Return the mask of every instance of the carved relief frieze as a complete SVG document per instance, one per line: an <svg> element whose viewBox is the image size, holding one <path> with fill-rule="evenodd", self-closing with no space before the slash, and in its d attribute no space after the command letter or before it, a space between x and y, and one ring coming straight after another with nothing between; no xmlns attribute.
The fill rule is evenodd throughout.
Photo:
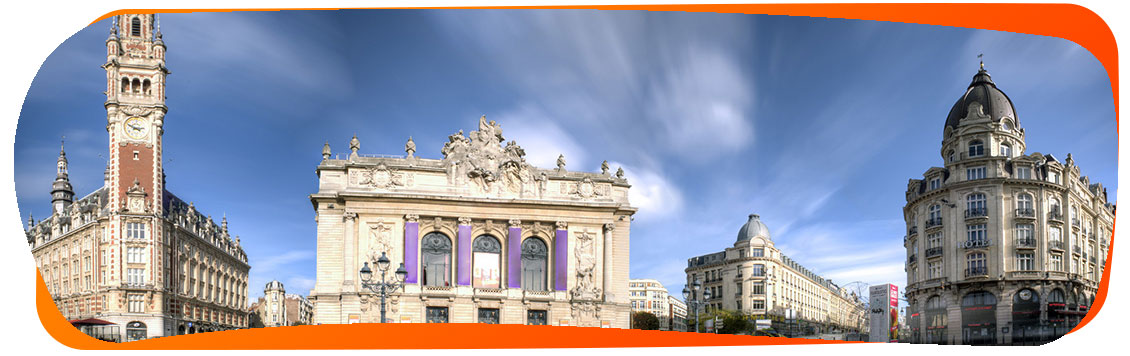
<svg viewBox="0 0 1130 356"><path fill-rule="evenodd" d="M393 244L392 233L393 227L393 223L384 221L382 218L369 224L368 245L368 249L366 257L368 261L377 261L381 254L385 253L389 255L395 255L392 250Z"/></svg>
<svg viewBox="0 0 1130 356"><path fill-rule="evenodd" d="M576 259L576 285L570 293L574 299L589 300L593 300L599 297L600 293L600 289L594 281L594 274L597 263L595 234L587 230L573 232L575 241L574 256Z"/></svg>

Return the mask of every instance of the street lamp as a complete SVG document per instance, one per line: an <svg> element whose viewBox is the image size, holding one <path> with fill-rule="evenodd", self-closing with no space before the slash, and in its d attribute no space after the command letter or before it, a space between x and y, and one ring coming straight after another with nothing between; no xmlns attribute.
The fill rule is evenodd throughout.
<svg viewBox="0 0 1130 356"><path fill-rule="evenodd" d="M383 251L382 254L375 263L381 274L380 279L376 282L371 282L373 276L373 272L369 266L369 262L365 262L359 273L362 281L362 287L369 290L380 294L380 313L381 323L386 323L386 299L389 294L389 290L401 289L406 278L407 272L403 263L401 263L398 269L394 272L396 281L389 282L387 278L387 272L390 267L391 261Z"/></svg>
<svg viewBox="0 0 1130 356"><path fill-rule="evenodd" d="M700 300L697 293L702 289L702 285L699 280L695 279L692 284L693 290L685 286L682 292L688 306L694 309L696 321L696 333L700 332L700 310L705 300ZM708 288L702 295L703 299L710 299L710 292Z"/></svg>

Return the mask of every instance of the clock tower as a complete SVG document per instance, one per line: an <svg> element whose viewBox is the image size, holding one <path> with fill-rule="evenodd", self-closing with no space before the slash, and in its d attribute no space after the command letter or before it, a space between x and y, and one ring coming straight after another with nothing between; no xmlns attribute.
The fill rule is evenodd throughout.
<svg viewBox="0 0 1130 356"><path fill-rule="evenodd" d="M109 202L111 211L139 215L162 216L163 185L162 150L163 120L168 109L165 104L165 80L169 73L165 65L165 47L161 35L158 18L152 14L124 14L115 16L110 36L106 41L107 51L107 60L103 66L107 75L106 89L107 130L109 138Z"/></svg>

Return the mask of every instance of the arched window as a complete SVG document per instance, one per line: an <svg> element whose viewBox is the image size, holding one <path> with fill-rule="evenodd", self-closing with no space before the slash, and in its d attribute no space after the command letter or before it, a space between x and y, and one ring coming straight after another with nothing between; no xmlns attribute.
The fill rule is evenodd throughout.
<svg viewBox="0 0 1130 356"><path fill-rule="evenodd" d="M966 295L962 300L962 307L983 306L995 306L997 303L996 297L992 293L984 291L979 291L975 292L972 292Z"/></svg>
<svg viewBox="0 0 1130 356"><path fill-rule="evenodd" d="M982 216L987 216L986 201L986 196L981 193L974 193L967 196L966 200L967 204L966 217Z"/></svg>
<svg viewBox="0 0 1130 356"><path fill-rule="evenodd" d="M928 220L926 224L927 227L941 225L941 204L933 204L928 209Z"/></svg>
<svg viewBox="0 0 1130 356"><path fill-rule="evenodd" d="M984 155L984 143L980 140L974 140L969 143L968 149L969 157L979 157Z"/></svg>
<svg viewBox="0 0 1130 356"><path fill-rule="evenodd" d="M425 235L423 239L421 248L423 257L423 279L426 286L450 286L451 270L451 254L452 244L450 239L442 233L434 232Z"/></svg>
<svg viewBox="0 0 1130 356"><path fill-rule="evenodd" d="M1007 144L1001 144L1000 147L1000 155L1003 156L1007 157L1011 157L1011 146Z"/></svg>
<svg viewBox="0 0 1130 356"><path fill-rule="evenodd" d="M130 87L130 82L128 78L122 77L124 78L121 78L120 92L125 93L129 92L130 90L129 85Z"/></svg>
<svg viewBox="0 0 1130 356"><path fill-rule="evenodd" d="M498 239L489 235L481 235L474 240L472 248L473 254L472 283L473 287L480 288L500 288L501 268L501 245Z"/></svg>
<svg viewBox="0 0 1130 356"><path fill-rule="evenodd" d="M150 95L151 93L150 91L151 83L149 79L147 79L143 81L142 88L142 93L146 95Z"/></svg>
<svg viewBox="0 0 1130 356"><path fill-rule="evenodd" d="M141 19L136 16L132 18L131 23L130 32L132 36L141 36L142 34L141 23Z"/></svg>
<svg viewBox="0 0 1130 356"><path fill-rule="evenodd" d="M531 237L522 242L522 260L521 258L522 279L521 284L523 289L533 291L543 291L547 290L547 244L539 238L535 238Z"/></svg>
<svg viewBox="0 0 1130 356"><path fill-rule="evenodd" d="M141 84L140 80L136 78L132 80L131 88L133 94L140 94L141 92Z"/></svg>
<svg viewBox="0 0 1130 356"><path fill-rule="evenodd" d="M1051 198L1049 201L1049 211L1054 215L1060 215L1061 213L1061 206L1057 198Z"/></svg>
<svg viewBox="0 0 1130 356"><path fill-rule="evenodd" d="M131 341L142 340L147 338L147 330L146 326L143 322L137 321L132 321L126 324L127 337L126 341Z"/></svg>
<svg viewBox="0 0 1130 356"><path fill-rule="evenodd" d="M948 160L950 162L954 162L955 160L955 152L954 150L950 150L947 154Z"/></svg>

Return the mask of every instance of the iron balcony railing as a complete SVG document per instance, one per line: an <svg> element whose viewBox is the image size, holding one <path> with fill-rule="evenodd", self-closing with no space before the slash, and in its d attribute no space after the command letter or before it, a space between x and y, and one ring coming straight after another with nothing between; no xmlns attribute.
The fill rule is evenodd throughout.
<svg viewBox="0 0 1130 356"><path fill-rule="evenodd" d="M1054 240L1053 241L1049 241L1048 245L1050 249L1060 250L1064 250L1064 245L1062 241L1058 241Z"/></svg>
<svg viewBox="0 0 1130 356"><path fill-rule="evenodd" d="M925 254L926 258L929 258L942 255L944 250L942 247L932 247L926 249Z"/></svg>
<svg viewBox="0 0 1130 356"><path fill-rule="evenodd" d="M1016 240L1017 247L1020 248L1035 248L1037 243L1035 239L1030 237L1026 237L1028 238L1021 238Z"/></svg>
<svg viewBox="0 0 1130 356"><path fill-rule="evenodd" d="M917 260L917 255L915 254L913 254L908 257L908 264L911 264L916 262Z"/></svg>
<svg viewBox="0 0 1130 356"><path fill-rule="evenodd" d="M937 217L932 219L928 219L925 224L926 228L928 228L936 226L940 226L944 223L941 217Z"/></svg>
<svg viewBox="0 0 1130 356"><path fill-rule="evenodd" d="M1048 213L1048 220L1051 221L1063 222L1063 217L1061 213L1054 211Z"/></svg>
<svg viewBox="0 0 1130 356"><path fill-rule="evenodd" d="M1033 209L1031 208L1017 208L1015 214L1016 217L1027 218L1033 218L1035 217L1035 213Z"/></svg>
<svg viewBox="0 0 1130 356"><path fill-rule="evenodd" d="M987 271L987 267L981 266L983 267L974 267L965 269L965 277L983 276L987 276L988 275Z"/></svg>
<svg viewBox="0 0 1130 356"><path fill-rule="evenodd" d="M970 218L987 217L987 208L974 208L970 209L965 209L965 218Z"/></svg>
<svg viewBox="0 0 1130 356"><path fill-rule="evenodd" d="M1080 246L1076 245L1074 245L1072 250L1074 254L1079 254L1081 253L1081 249Z"/></svg>
<svg viewBox="0 0 1130 356"><path fill-rule="evenodd" d="M1080 227L1081 223L1079 219L1077 218L1072 218L1072 226L1076 227Z"/></svg>
<svg viewBox="0 0 1130 356"><path fill-rule="evenodd" d="M968 240L960 243L960 247L967 249L980 248L985 248L991 245L990 240L986 239L974 239Z"/></svg>
<svg viewBox="0 0 1130 356"><path fill-rule="evenodd" d="M917 234L918 231L917 226L911 226L908 231L908 235L913 235Z"/></svg>

